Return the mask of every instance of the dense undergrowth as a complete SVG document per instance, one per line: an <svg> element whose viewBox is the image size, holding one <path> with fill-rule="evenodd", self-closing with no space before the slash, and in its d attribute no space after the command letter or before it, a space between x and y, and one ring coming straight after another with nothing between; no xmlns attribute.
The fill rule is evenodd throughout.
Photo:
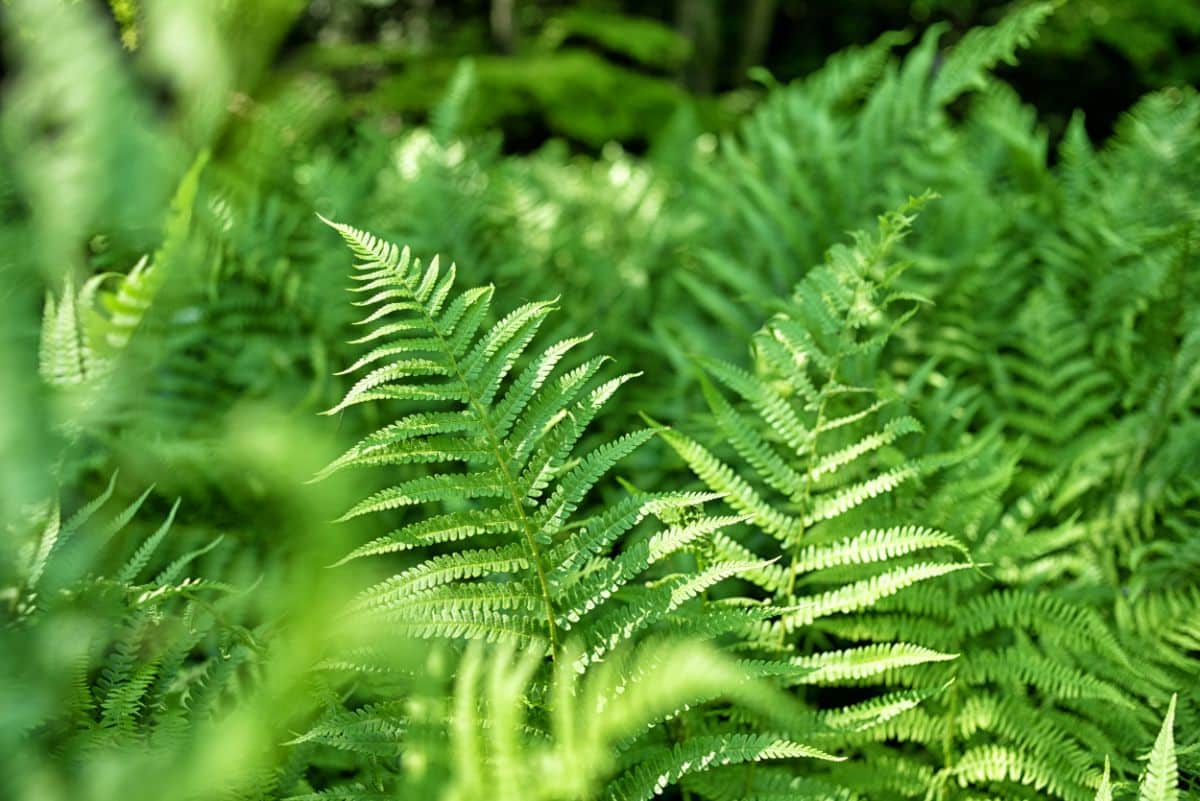
<svg viewBox="0 0 1200 801"><path fill-rule="evenodd" d="M472 799L1180 799L1200 794L1200 95L1183 87L1144 97L1105 143L1090 142L1078 117L1054 148L1015 92L992 76L1054 9L1033 3L946 48L938 27L841 53L804 81L774 88L728 137L699 134L681 120L644 159L609 146L598 159L574 157L555 144L521 157L461 127L480 92L471 63L462 64L428 126L399 132L369 118L332 138L321 78L300 74L228 124L197 93L171 125L154 114L79 4L48 16L19 1L10 12L30 72L7 111L0 190L5 449L0 477L0 787L5 798ZM71 97L49 118L36 101L56 86ZM110 70L100 97L83 90L99 69ZM222 81L262 68L247 56ZM134 175L142 192L115 194Z"/></svg>

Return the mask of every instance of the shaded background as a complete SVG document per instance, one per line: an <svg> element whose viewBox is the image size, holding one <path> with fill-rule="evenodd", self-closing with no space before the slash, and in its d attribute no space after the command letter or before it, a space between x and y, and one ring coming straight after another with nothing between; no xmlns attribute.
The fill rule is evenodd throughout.
<svg viewBox="0 0 1200 801"><path fill-rule="evenodd" d="M756 102L758 79L785 82L815 71L832 52L870 42L884 32L944 24L949 30L948 43L973 26L992 24L1017 3L994 0L847 0L841 3L794 0L647 0L636 2L521 0L301 0L262 4L277 11L271 24L281 36L253 44L274 82L298 72L317 72L334 78L347 111L392 113L398 123L422 121L444 90L458 59L474 55L487 102L472 110L473 128L500 127L508 150L527 152L551 137L561 137L585 152L613 139L636 151L651 145L674 114L685 108L707 129L724 129ZM1150 89L1200 80L1200 3L1195 0L1072 0L1061 8L1017 66L1000 72L1041 115L1053 137L1061 133L1072 110L1083 109L1091 136L1103 139L1120 113ZM136 0L85 0L102 9L133 59L143 37L144 10ZM169 85L152 86L163 108L176 103ZM13 57L6 52L4 75L11 76Z"/></svg>
<svg viewBox="0 0 1200 801"><path fill-rule="evenodd" d="M500 123L510 148L530 148L548 136L561 135L586 148L611 138L635 146L651 143L668 107L681 102L672 89L679 86L697 98L705 123L720 127L754 101L743 92L755 85L749 73L759 65L782 83L816 70L829 55L852 45L864 45L885 32L944 22L954 36L974 26L993 23L1015 4L990 0L848 0L844 2L804 2L800 0L646 0L642 2L551 2L527 0L480 2L317 0L305 10L286 41L280 62L292 68L330 68L353 98L402 112L426 109L449 74L448 62L467 54L482 54L481 81L498 89L496 108L482 112L479 124ZM1001 73L1041 114L1053 133L1060 132L1073 108L1084 109L1092 136L1106 136L1118 114L1148 90L1172 83L1195 83L1200 71L1200 4L1191 0L1078 0L1060 9L1019 66ZM606 88L617 89L633 110L626 114L588 114ZM584 120L565 120L571 109ZM594 74L599 58L606 74Z"/></svg>

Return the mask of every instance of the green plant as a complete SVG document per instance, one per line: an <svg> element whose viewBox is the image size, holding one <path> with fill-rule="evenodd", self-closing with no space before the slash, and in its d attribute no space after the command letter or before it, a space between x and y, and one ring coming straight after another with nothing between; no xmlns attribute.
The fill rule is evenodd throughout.
<svg viewBox="0 0 1200 801"><path fill-rule="evenodd" d="M218 713L237 691L238 682L251 681L262 647L254 632L226 621L223 599L234 591L222 582L191 574L197 562L221 543L220 537L194 547L172 547L168 559L161 555L180 504L175 503L162 523L142 540L130 540L126 531L151 493L148 489L129 506L112 511L110 502L118 479L114 475L103 492L66 517L57 501L42 506L5 534L17 543L15 573L4 576L0 638L6 653L23 655L21 661L6 667L1 686L6 710L3 766L11 794L36 795L39 782L54 776L49 758L54 753L102 755L123 767L166 758L192 739L200 722ZM103 760L92 759L79 774L59 773L56 789L90 794L89 782L102 781Z"/></svg>
<svg viewBox="0 0 1200 801"><path fill-rule="evenodd" d="M156 2L112 4L139 47L125 56L85 4L4 6L19 67L0 142L0 395L0 650L0 794L7 798L466 799L1085 799L1128 796L1176 801L1196 796L1200 492L1200 284L1194 279L1200 215L1200 97L1168 88L1136 105L1106 144L1092 145L1078 117L1053 149L1036 113L990 72L1031 38L1055 4L1032 3L942 52L940 26L916 39L893 33L786 87L759 73L767 93L736 131L718 139L678 116L644 157L609 144L598 156L576 156L561 142L521 156L474 126L530 87L588 141L629 121L573 115L546 69L566 63L596 86L630 72L664 92L665 79L597 61L580 39L653 70L679 66L679 39L586 11L559 18L538 51L443 67L449 89L423 128L335 99L346 77L283 68L255 79L274 41L295 4L273 4L225 46L246 5L199 11ZM331 223L356 258L352 305L338 301L347 252L312 211L386 234ZM142 84L157 75L180 94L152 100ZM188 35L177 63L155 69L153 59ZM202 103L208 74L228 102ZM134 165L122 156L146 141L150 157Z"/></svg>

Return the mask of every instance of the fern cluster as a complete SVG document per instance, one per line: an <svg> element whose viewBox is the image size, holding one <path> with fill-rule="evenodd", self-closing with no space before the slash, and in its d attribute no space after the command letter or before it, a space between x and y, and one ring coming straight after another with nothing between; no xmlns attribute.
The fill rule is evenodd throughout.
<svg viewBox="0 0 1200 801"><path fill-rule="evenodd" d="M89 140L86 92L64 125L97 184L120 169L122 148L153 140L157 156L202 153L171 171L147 156L145 196L108 207L66 185L60 197L45 189L74 162L36 132L37 73L22 72L0 159L0 265L0 367L12 372L0 480L0 652L0 794L7 798L460 799L1025 799L1174 801L1195 796L1200 767L1200 481L1200 97L1190 88L1165 88L1132 108L1109 142L1095 147L1077 117L1053 148L1036 115L992 70L1026 44L1057 4L1032 2L948 45L946 28L887 35L789 86L773 84L736 129L718 137L680 118L645 158L608 146L597 159L575 157L559 142L529 156L505 155L498 139L462 133L481 92L473 66L461 65L428 130L363 119L336 141L329 79L289 74L234 112L246 118L220 138L217 111L185 102L178 137L166 136L80 3L44 15L26 1L4 12L22 23L22 63L46 66L45 81L82 86L101 66L122 76L105 105L111 148ZM155 47L153 22L117 3L127 43ZM237 51L222 86L256 71L254 53ZM164 206L161 223L121 229L143 204ZM76 43L78 58L55 60L47 30ZM293 13L282 2L254 19L266 31ZM354 260L350 304L341 300L347 245ZM46 252L13 247L30 230ZM39 327L34 295L47 287Z"/></svg>

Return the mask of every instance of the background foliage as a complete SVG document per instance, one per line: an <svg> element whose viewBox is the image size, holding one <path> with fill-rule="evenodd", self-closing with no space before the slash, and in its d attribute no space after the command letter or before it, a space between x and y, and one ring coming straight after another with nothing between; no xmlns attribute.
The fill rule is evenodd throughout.
<svg viewBox="0 0 1200 801"><path fill-rule="evenodd" d="M5 0L0 158L0 790L6 799L270 798L1147 799L1197 796L1200 626L1200 124L1194 4L1172 2L554 3Z"/></svg>

